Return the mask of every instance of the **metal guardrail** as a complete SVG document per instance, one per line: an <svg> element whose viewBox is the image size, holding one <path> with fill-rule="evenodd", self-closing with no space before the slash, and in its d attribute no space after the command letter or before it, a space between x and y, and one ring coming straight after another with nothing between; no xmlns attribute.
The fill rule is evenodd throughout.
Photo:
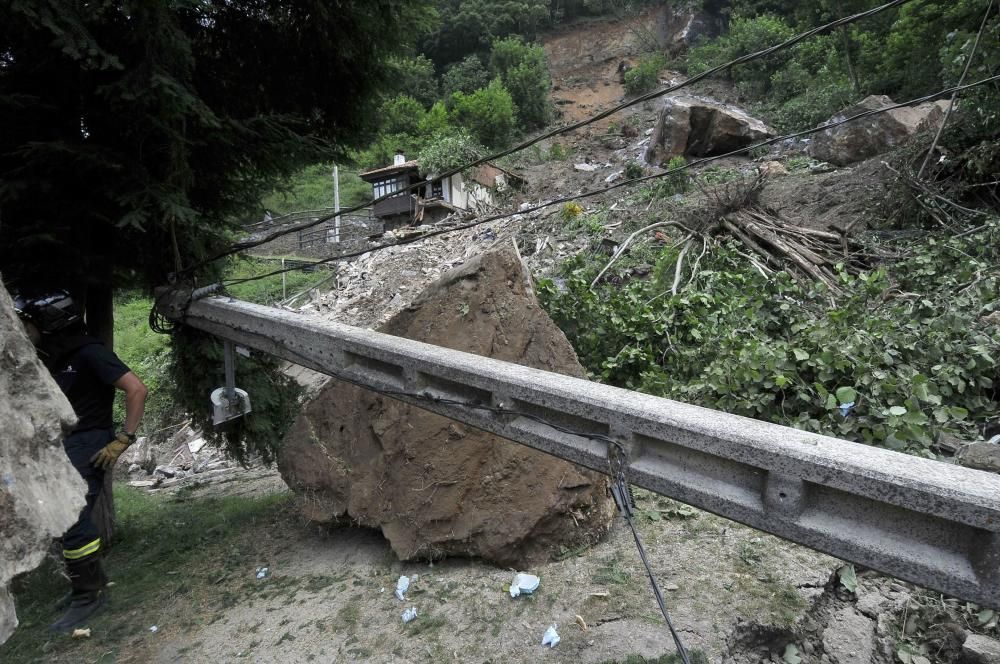
<svg viewBox="0 0 1000 664"><path fill-rule="evenodd" d="M191 303L184 321L195 328L327 374L343 376L376 389L419 393L526 413L569 430L614 439L628 450L631 483L825 553L985 606L1000 606L1000 476L802 431L336 323L308 320L296 314L216 296ZM529 417L403 397L415 405L600 472L608 472L608 444L592 437L569 434Z"/></svg>

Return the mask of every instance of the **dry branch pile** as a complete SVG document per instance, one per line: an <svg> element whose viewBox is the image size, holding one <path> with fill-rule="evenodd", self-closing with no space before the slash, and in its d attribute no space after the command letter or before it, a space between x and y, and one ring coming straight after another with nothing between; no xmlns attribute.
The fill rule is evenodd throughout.
<svg viewBox="0 0 1000 664"><path fill-rule="evenodd" d="M777 272L787 271L796 282L820 281L834 294L840 293L837 274L839 264L850 273L857 273L866 268L860 246L843 232L809 228L786 221L776 213L759 205L759 194L766 182L766 173L756 177L727 183L710 188L701 186L706 205L687 213L685 222L664 221L651 224L634 232L619 245L608 262L591 284L592 289L636 242L665 237L656 230L671 227L681 230L681 239L672 246L678 250L671 293L676 296L687 272L689 284L696 276L699 264L710 247L727 238L738 241L749 252L741 254L767 279ZM689 269L684 263L693 255L697 255ZM700 253L695 251L700 243Z"/></svg>

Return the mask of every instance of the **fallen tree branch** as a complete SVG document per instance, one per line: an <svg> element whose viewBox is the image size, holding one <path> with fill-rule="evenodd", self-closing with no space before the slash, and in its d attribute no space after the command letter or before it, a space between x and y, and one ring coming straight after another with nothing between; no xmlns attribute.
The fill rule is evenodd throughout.
<svg viewBox="0 0 1000 664"><path fill-rule="evenodd" d="M668 222L658 222L645 227L631 234L617 249L610 260L594 279L590 285L590 289L593 289L600 280L625 252L631 243L639 236L654 229L663 227L674 226L682 229L690 235L695 233L679 222L670 221Z"/></svg>

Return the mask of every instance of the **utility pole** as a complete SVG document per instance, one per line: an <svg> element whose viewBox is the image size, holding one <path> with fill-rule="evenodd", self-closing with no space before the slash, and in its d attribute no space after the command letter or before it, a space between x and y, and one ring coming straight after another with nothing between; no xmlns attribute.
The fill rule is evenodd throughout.
<svg viewBox="0 0 1000 664"><path fill-rule="evenodd" d="M334 210L336 215L334 218L334 237L333 242L339 243L340 239L341 218L339 214L340 210L339 174L339 167L334 165L333 173L334 187Z"/></svg>

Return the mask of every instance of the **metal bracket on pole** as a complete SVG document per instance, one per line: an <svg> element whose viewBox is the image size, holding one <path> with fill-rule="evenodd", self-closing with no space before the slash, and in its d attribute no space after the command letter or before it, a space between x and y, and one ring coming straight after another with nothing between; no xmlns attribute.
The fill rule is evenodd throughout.
<svg viewBox="0 0 1000 664"><path fill-rule="evenodd" d="M251 411L250 399L247 392L235 386L235 368L234 345L230 340L224 340L224 359L225 385L213 391L210 398L213 410L213 424L217 427L225 423L244 416Z"/></svg>

